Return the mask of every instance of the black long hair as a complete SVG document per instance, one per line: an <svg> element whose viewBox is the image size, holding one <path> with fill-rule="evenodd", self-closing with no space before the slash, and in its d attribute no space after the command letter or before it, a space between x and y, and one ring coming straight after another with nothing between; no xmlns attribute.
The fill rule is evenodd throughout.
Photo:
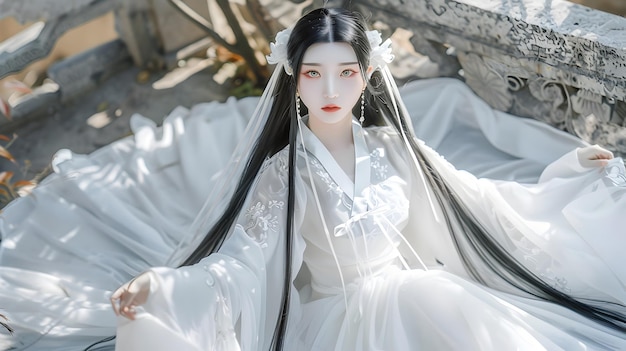
<svg viewBox="0 0 626 351"><path fill-rule="evenodd" d="M365 33L366 28L364 22L354 13L344 9L334 9L323 8L312 11L300 18L293 28L287 45L288 61L293 70L293 74L289 75L282 71L278 73L279 75L275 89L272 93L273 103L270 110L268 120L255 143L254 149L247 162L238 185L223 214L209 231L203 240L181 265L188 265L196 263L207 255L217 251L221 245L238 215L257 175L264 161L288 145L295 145L295 137L290 131L296 127L295 95L298 77L303 56L308 48L312 45L318 43L345 42L350 44L355 52L364 78L369 59L370 45ZM307 106L302 106L304 113ZM289 192L293 190L290 183Z"/></svg>
<svg viewBox="0 0 626 351"><path fill-rule="evenodd" d="M296 78L299 74L303 56L307 49L316 43L344 42L350 44L356 54L364 79L371 49L366 33L365 21L361 16L346 9L323 8L312 11L300 18L293 28L287 47L289 64L293 69L293 76L281 71L275 89L271 94L274 100L267 122L255 143L255 148L248 160L237 187L224 212L198 246L181 265L190 265L196 263L206 256L219 250L241 210L262 165L266 159L289 145L289 176L286 230L286 251L282 301L272 342L272 350L282 350L287 323L291 281L292 239L295 185L294 180L296 161L295 156L297 127L295 106ZM442 209L454 243L467 270L477 281L487 284L490 279L468 258L477 255L492 273L527 294L565 306L589 318L619 331L626 332L626 313L617 311L625 306L614 305L607 309L601 301L583 301L570 296L550 286L521 264L487 232L432 164L418 145L407 123L409 115L402 107L397 112L390 101L400 101L400 96L392 96L379 72L375 72L368 81L368 86L365 92L367 104L364 125L385 123L391 125L399 134L407 136L411 147L417 156L418 166L424 170L428 183Z"/></svg>
<svg viewBox="0 0 626 351"><path fill-rule="evenodd" d="M433 191L436 200L441 209L452 240L464 267L472 278L486 286L499 287L492 284L499 279L507 284L519 293L526 294L535 298L558 304L596 322L619 332L626 333L626 306L615 302L578 298L569 295L550 285L521 263L512 255L490 234L430 161L419 145L408 125L408 112L401 107L397 111L389 104L388 95L381 93L375 95L371 104L394 128L401 135L407 136L411 149L415 152L418 165L423 171L428 185ZM400 101L401 96L394 96L395 101ZM380 85L384 86L384 79L379 79Z"/></svg>
<svg viewBox="0 0 626 351"><path fill-rule="evenodd" d="M268 120L255 143L255 147L249 158L233 195L223 213L196 248L181 265L190 265L196 263L206 256L219 250L242 208L261 167L265 160L289 145L289 166L288 199L286 229L284 279L282 301L272 342L272 349L282 350L287 323L291 281L292 239L295 187L294 182L296 159L296 150L297 120L295 108L295 98L297 79L304 54L311 45L318 43L344 42L350 44L356 54L364 80L368 80L365 73L369 63L370 44L365 33L366 29L365 23L359 15L344 9L323 8L312 11L300 18L293 28L287 45L288 63L293 69L293 76L281 71L274 91L272 92L273 104L270 109ZM373 124L379 121L377 113L365 113L365 125ZM307 108L303 105L303 114Z"/></svg>

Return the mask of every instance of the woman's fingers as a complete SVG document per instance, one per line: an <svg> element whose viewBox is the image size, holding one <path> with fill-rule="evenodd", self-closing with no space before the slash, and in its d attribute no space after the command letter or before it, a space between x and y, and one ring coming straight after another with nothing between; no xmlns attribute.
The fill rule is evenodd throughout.
<svg viewBox="0 0 626 351"><path fill-rule="evenodd" d="M119 301L119 310L121 315L134 321L135 311L135 303L134 305L136 294L127 290L122 294L122 296Z"/></svg>
<svg viewBox="0 0 626 351"><path fill-rule="evenodd" d="M121 302L122 297L127 289L129 283L126 283L120 287L115 291L113 293L110 298L111 305L113 309L115 314L118 315L120 314L120 310L119 305Z"/></svg>
<svg viewBox="0 0 626 351"><path fill-rule="evenodd" d="M134 319L136 312L136 307L145 303L147 299L150 289L150 275L146 273L142 273L129 282L124 284L111 295L110 299L112 307L116 315L121 315L134 321Z"/></svg>
<svg viewBox="0 0 626 351"><path fill-rule="evenodd" d="M607 165L609 160L614 157L612 152L601 147L597 145L590 146L578 149L577 154L579 162L582 166L587 168L596 167L602 167Z"/></svg>
<svg viewBox="0 0 626 351"><path fill-rule="evenodd" d="M134 319L134 306L135 294L128 290L128 283L116 290L111 297L111 304L116 315L121 315L130 319Z"/></svg>

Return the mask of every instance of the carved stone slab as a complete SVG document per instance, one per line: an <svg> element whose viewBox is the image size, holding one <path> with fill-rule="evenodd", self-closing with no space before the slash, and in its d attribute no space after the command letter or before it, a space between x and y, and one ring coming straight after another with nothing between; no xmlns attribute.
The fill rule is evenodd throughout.
<svg viewBox="0 0 626 351"><path fill-rule="evenodd" d="M68 30L111 11L116 5L117 1L99 0L79 1L67 1L75 6L68 9L64 6L58 6L68 11L62 13L54 12L57 16L44 22L35 23L20 33L0 43L0 78L20 70L29 64L48 55L59 37ZM5 14L4 10L15 11L23 10L29 16L35 9L39 9L40 5L49 2L29 1L6 1L0 0L0 14ZM21 18L31 20L36 17L29 17L25 15ZM42 11L46 11L47 6L42 6ZM53 3L65 4L65 1Z"/></svg>
<svg viewBox="0 0 626 351"><path fill-rule="evenodd" d="M174 9L172 5L165 0L152 0L154 16L158 25L158 29L164 52L172 52L200 39L206 37L206 33L199 28ZM206 0L186 0L185 3L196 11L205 18L209 18L209 10Z"/></svg>
<svg viewBox="0 0 626 351"><path fill-rule="evenodd" d="M601 144L621 155L626 155L625 100L626 92L626 19L561 0L544 1L526 0L381 0L360 0L353 3L359 11L371 16L372 20L384 22L393 29L401 27L415 33L411 39L416 51L426 55L434 62L439 64L441 76L455 76L460 66L460 75L473 90L495 108L522 116L531 117L572 133L591 143Z"/></svg>

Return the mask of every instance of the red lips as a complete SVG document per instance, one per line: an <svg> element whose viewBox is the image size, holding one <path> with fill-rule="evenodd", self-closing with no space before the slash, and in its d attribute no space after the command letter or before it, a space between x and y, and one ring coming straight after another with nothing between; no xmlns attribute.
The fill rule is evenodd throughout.
<svg viewBox="0 0 626 351"><path fill-rule="evenodd" d="M337 111L341 109L342 108L336 105L331 104L323 107L321 109L326 112L333 112Z"/></svg>

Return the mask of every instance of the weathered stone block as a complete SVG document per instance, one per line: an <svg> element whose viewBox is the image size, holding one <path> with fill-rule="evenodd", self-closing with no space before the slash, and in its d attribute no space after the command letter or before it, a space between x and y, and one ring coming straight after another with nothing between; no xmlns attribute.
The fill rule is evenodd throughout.
<svg viewBox="0 0 626 351"><path fill-rule="evenodd" d="M171 4L166 0L151 0L153 9L163 50L166 53L179 49L205 37L206 33L187 19L179 12L173 8ZM209 19L209 10L207 5L207 1L195 0L185 0L186 4L203 17Z"/></svg>
<svg viewBox="0 0 626 351"><path fill-rule="evenodd" d="M50 78L60 86L61 100L64 103L82 93L90 91L94 89L105 80L121 70L129 68L132 64L132 60L128 51L124 43L120 40L115 40L88 51L74 56L53 65L48 71Z"/></svg>
<svg viewBox="0 0 626 351"><path fill-rule="evenodd" d="M47 56L60 36L70 29L97 17L101 16L113 9L116 4L116 1L100 0L79 1L77 0L65 6L58 6L66 12L60 13L56 10L46 14L42 12L41 17L47 21L35 23L19 34L0 43L0 78L20 70L30 63L43 58ZM17 18L31 20L35 18L33 13L34 9L38 9L39 2L32 1L12 2L0 2L0 14L5 14L3 10L7 11L7 15L12 14L17 11L24 11L25 15ZM47 7L43 5L42 10L46 11ZM53 18L44 18L48 16Z"/></svg>

